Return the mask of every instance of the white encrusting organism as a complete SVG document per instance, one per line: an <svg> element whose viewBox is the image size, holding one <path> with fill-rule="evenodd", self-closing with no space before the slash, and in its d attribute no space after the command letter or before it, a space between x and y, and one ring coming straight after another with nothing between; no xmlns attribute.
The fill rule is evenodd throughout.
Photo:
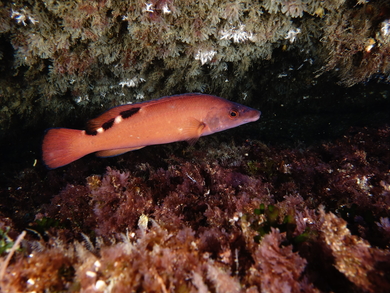
<svg viewBox="0 0 390 293"><path fill-rule="evenodd" d="M27 24L27 20L31 22L34 26L37 23L39 23L39 21L32 17L25 9L21 9L20 11L16 11L12 10L11 12L11 16L9 16L13 19L15 19L18 24L22 23L25 27Z"/></svg>
<svg viewBox="0 0 390 293"><path fill-rule="evenodd" d="M195 56L195 60L200 60L202 65L203 65L209 61L211 61L214 56L217 52L214 50L203 50L199 49Z"/></svg>
<svg viewBox="0 0 390 293"><path fill-rule="evenodd" d="M126 86L127 87L135 87L141 82L145 82L145 79L136 77L131 78L133 79L127 79L125 80L120 82L119 85L123 87L122 88Z"/></svg>
<svg viewBox="0 0 390 293"><path fill-rule="evenodd" d="M154 12L153 7L153 3L145 3L146 7L143 11L145 12L149 12L153 13Z"/></svg>
<svg viewBox="0 0 390 293"><path fill-rule="evenodd" d="M299 28L295 29L294 31L294 29L290 29L287 34L285 38L286 39L287 39L292 43L294 42L297 36L297 35L301 33L301 29Z"/></svg>
<svg viewBox="0 0 390 293"><path fill-rule="evenodd" d="M386 20L382 22L381 32L383 36L387 36L390 32L390 20Z"/></svg>
<svg viewBox="0 0 390 293"><path fill-rule="evenodd" d="M162 10L164 14L170 14L171 13L171 9L170 11L167 5L168 4L165 4L162 9Z"/></svg>
<svg viewBox="0 0 390 293"><path fill-rule="evenodd" d="M226 30L222 30L219 32L221 36L219 40L225 40L223 39L229 40L233 39L233 42L238 43L243 42L249 40L253 41L254 40L254 36L252 32L249 32L245 31L245 25L240 25L239 28L234 27Z"/></svg>

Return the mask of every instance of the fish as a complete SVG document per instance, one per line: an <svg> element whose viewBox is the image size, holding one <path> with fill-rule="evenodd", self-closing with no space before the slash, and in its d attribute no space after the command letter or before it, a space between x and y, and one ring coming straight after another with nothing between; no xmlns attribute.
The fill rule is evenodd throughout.
<svg viewBox="0 0 390 293"><path fill-rule="evenodd" d="M90 153L95 153L99 157L109 157L119 155L130 151L137 150L150 145L156 145L182 141L186 141L193 145L201 137L236 127L243 124L256 121L260 118L261 112L257 110L225 99L220 97L206 94L191 93L164 97L139 103L122 105L111 108L96 118L88 121L85 130L81 130L65 128L53 128L46 130L42 144L42 160L48 169L55 169L69 164Z"/></svg>

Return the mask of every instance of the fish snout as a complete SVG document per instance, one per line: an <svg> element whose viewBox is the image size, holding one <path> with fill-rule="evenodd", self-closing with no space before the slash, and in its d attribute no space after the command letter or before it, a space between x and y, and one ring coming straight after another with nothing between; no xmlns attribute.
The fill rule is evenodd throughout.
<svg viewBox="0 0 390 293"><path fill-rule="evenodd" d="M260 118L261 114L261 112L255 109L254 109L251 108L247 110L247 113L245 113L245 121L248 122L252 122L256 121Z"/></svg>

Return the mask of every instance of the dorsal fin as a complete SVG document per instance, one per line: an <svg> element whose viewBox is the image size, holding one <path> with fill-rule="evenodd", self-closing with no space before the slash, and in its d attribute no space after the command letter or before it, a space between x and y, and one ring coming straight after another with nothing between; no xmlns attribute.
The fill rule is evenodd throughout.
<svg viewBox="0 0 390 293"><path fill-rule="evenodd" d="M142 108L147 107L168 101L172 101L183 99L195 98L200 96L205 97L211 97L221 99L221 98L213 96L196 93L190 93L178 95L168 96L157 99L134 104L118 106L110 109L98 117L87 122L86 131L86 135L96 135L112 127L116 123L115 119L119 116L122 116L123 119L127 119L135 114Z"/></svg>
<svg viewBox="0 0 390 293"><path fill-rule="evenodd" d="M96 135L99 131L99 129L106 130L112 127L116 121L121 121L119 120L115 120L119 117L123 118L121 119L126 119L132 116L138 112L141 108L139 104L133 105L127 105L119 106L112 108L96 118L92 119L87 122L86 130L86 134L91 135Z"/></svg>

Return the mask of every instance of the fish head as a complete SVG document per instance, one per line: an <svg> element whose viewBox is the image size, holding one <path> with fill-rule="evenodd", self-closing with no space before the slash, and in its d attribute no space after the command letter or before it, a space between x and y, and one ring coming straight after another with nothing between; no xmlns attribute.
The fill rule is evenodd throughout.
<svg viewBox="0 0 390 293"><path fill-rule="evenodd" d="M211 108L204 120L207 129L203 135L207 135L213 133L222 131L242 125L247 123L256 121L260 118L261 112L257 110L237 103L231 102L226 100L222 105Z"/></svg>

